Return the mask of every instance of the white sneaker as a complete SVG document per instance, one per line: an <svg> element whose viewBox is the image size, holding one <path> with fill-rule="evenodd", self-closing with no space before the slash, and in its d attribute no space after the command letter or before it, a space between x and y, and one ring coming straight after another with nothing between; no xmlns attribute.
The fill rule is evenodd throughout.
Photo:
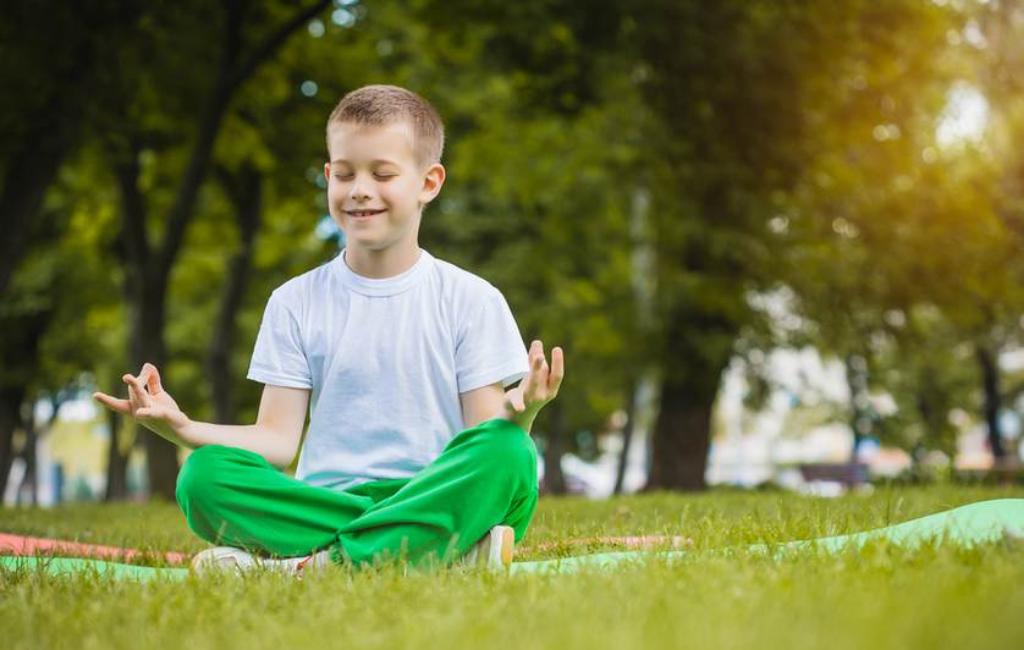
<svg viewBox="0 0 1024 650"><path fill-rule="evenodd" d="M514 529L508 526L499 525L490 529L488 533L463 556L460 563L465 566L498 570L507 569L512 565L514 554Z"/></svg>
<svg viewBox="0 0 1024 650"><path fill-rule="evenodd" d="M239 575L259 570L276 571L301 577L305 571L322 568L332 563L329 550L320 551L306 556L278 558L268 558L257 556L237 547L213 547L202 551L194 556L190 564L192 571L201 574L224 571L232 571Z"/></svg>

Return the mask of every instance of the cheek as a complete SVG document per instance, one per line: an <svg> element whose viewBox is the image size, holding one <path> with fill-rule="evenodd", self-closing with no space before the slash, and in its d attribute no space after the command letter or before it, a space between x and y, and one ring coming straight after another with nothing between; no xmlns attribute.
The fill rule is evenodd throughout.
<svg viewBox="0 0 1024 650"><path fill-rule="evenodd" d="M414 181L411 182L407 181L400 184L396 184L388 189L390 195L397 200L412 201L418 198L420 186Z"/></svg>
<svg viewBox="0 0 1024 650"><path fill-rule="evenodd" d="M340 201L344 196L344 192L338 183L331 181L328 186L327 191L328 204L334 204Z"/></svg>

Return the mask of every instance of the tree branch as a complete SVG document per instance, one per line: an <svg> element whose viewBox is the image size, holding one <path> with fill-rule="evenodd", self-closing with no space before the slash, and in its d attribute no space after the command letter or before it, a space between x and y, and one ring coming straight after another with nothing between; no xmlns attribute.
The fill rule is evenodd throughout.
<svg viewBox="0 0 1024 650"><path fill-rule="evenodd" d="M231 384L230 360L236 333L236 316L241 306L251 273L255 238L261 225L263 174L250 163L245 163L236 175L221 167L216 167L216 174L233 204L239 232L240 248L229 262L219 307L207 354L206 362L216 416L216 423L231 423L234 419L234 414Z"/></svg>
<svg viewBox="0 0 1024 650"><path fill-rule="evenodd" d="M297 11L289 20L254 47L253 51L239 65L235 64L241 44L241 26L244 16L244 3L236 2L229 5L226 27L224 55L221 70L214 85L200 124L194 148L168 218L166 234L157 259L157 272L162 278L168 275L183 241L186 227L192 216L200 187L207 171L221 123L232 98L239 87L253 75L258 67L275 53L294 32L329 5L331 0L317 0L312 6Z"/></svg>
<svg viewBox="0 0 1024 650"><path fill-rule="evenodd" d="M122 241L124 245L126 257L130 268L140 273L146 273L150 247L146 231L146 209L145 198L139 188L138 181L140 175L138 142L132 137L128 147L128 151L119 157L114 170L117 180L121 202L123 233Z"/></svg>
<svg viewBox="0 0 1024 650"><path fill-rule="evenodd" d="M260 65L274 54L296 30L320 13L331 4L331 0L318 0L307 8L299 10L287 22L257 45L247 58L237 69L235 79L232 80L236 86L240 85L250 77Z"/></svg>

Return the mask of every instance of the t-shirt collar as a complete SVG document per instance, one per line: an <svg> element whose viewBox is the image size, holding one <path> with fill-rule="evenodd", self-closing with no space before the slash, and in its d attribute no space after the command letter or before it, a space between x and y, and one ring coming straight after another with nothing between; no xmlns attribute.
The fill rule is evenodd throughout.
<svg viewBox="0 0 1024 650"><path fill-rule="evenodd" d="M357 293L368 296L379 297L390 296L405 292L417 284L424 274L432 264L434 259L425 249L419 249L420 255L412 267L397 276L377 279L364 277L354 272L345 261L345 251L344 248L334 261L334 265L345 286Z"/></svg>

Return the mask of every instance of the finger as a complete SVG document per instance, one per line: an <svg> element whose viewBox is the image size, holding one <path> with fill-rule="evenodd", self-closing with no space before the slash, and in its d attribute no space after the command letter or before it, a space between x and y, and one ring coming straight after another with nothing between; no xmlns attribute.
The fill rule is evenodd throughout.
<svg viewBox="0 0 1024 650"><path fill-rule="evenodd" d="M137 409L141 407L140 399L137 393L132 386L130 378L132 376L127 374L122 377L122 380L127 387L128 395L128 401L133 412Z"/></svg>
<svg viewBox="0 0 1024 650"><path fill-rule="evenodd" d="M129 374L122 375L122 380L128 388L129 396L130 401L134 397L138 398L135 392L134 387L132 382L135 378L134 376Z"/></svg>
<svg viewBox="0 0 1024 650"><path fill-rule="evenodd" d="M134 390L134 396L138 403L138 407L145 407L150 405L149 395L146 391L144 386L138 378L131 375L126 375L126 380L129 385L130 391Z"/></svg>
<svg viewBox="0 0 1024 650"><path fill-rule="evenodd" d="M146 363L143 367L143 371L148 372L146 386L151 395L155 395L163 392L160 375L158 369L152 364Z"/></svg>
<svg viewBox="0 0 1024 650"><path fill-rule="evenodd" d="M538 376L542 379L541 386L547 386L547 380L549 367L546 355L543 350L543 346L541 343L539 357L539 371Z"/></svg>
<svg viewBox="0 0 1024 650"><path fill-rule="evenodd" d="M539 359L541 369L546 371L547 367L547 361L546 356L544 350L543 342L540 340L535 340L533 346L535 353L535 359Z"/></svg>
<svg viewBox="0 0 1024 650"><path fill-rule="evenodd" d="M539 355L534 357L531 363L531 370L535 372L539 371L543 367L545 360L542 355Z"/></svg>
<svg viewBox="0 0 1024 650"><path fill-rule="evenodd" d="M133 412L143 407L142 400L135 388L129 385L128 389L129 395L128 399L131 406Z"/></svg>
<svg viewBox="0 0 1024 650"><path fill-rule="evenodd" d="M524 394L529 394L532 396L538 388L546 385L546 379L543 373L543 357L535 356L531 363L530 369L524 389Z"/></svg>
<svg viewBox="0 0 1024 650"><path fill-rule="evenodd" d="M101 392L94 392L92 397L105 406L117 412L124 414L131 414L131 407L129 401L125 399L119 399Z"/></svg>
<svg viewBox="0 0 1024 650"><path fill-rule="evenodd" d="M543 356L543 343L539 340L535 340L531 342L529 349L528 357L531 367L534 361L539 355Z"/></svg>
<svg viewBox="0 0 1024 650"><path fill-rule="evenodd" d="M552 351L552 363L548 386L553 393L557 392L564 376L564 353L561 347L555 347Z"/></svg>

